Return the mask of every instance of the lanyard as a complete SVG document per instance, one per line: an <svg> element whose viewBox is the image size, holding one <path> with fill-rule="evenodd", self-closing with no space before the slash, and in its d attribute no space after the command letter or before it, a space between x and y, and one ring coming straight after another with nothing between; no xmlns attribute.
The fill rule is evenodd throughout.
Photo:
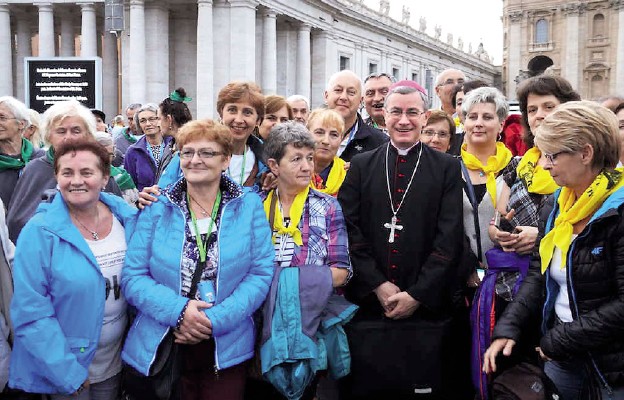
<svg viewBox="0 0 624 400"><path fill-rule="evenodd" d="M195 234L195 237L199 253L200 253L200 262L204 263L206 261L207 249L207 244L209 237L212 232L213 223L216 220L217 214L221 200L221 190L219 189L213 206L210 223L206 237L206 242L203 242L197 225L197 220L194 213L191 209L190 204L190 197L187 190L187 201L188 207L191 217Z"/></svg>
<svg viewBox="0 0 624 400"><path fill-rule="evenodd" d="M245 145L242 162L240 178L240 185L243 186L244 181L245 169L246 165L246 161L247 145ZM228 174L232 179L233 177L231 173L229 165L228 168Z"/></svg>

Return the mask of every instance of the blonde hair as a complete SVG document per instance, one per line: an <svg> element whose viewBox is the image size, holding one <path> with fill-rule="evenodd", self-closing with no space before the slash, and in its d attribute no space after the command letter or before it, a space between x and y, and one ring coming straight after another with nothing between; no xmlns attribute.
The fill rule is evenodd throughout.
<svg viewBox="0 0 624 400"><path fill-rule="evenodd" d="M66 118L71 117L76 117L82 120L87 130L86 135L89 137L93 138L96 131L96 123L95 118L91 111L76 100L70 100L68 101L62 101L53 105L44 112L40 129L44 134L44 139L46 143L50 144L49 137L50 137L52 128Z"/></svg>
<svg viewBox="0 0 624 400"><path fill-rule="evenodd" d="M43 141L40 125L41 120L40 115L36 110L29 109L30 124L28 128L32 126L36 127L30 139L31 142L36 149L40 148Z"/></svg>
<svg viewBox="0 0 624 400"><path fill-rule="evenodd" d="M599 170L606 168L614 168L619 162L621 140L620 137L617 117L608 109L594 102L586 101L572 101L559 105L552 114L548 115L536 130L535 135L535 143L543 153L555 153L559 151L576 152L580 150L587 144L592 145L594 153L592 163L592 168Z"/></svg>
<svg viewBox="0 0 624 400"><path fill-rule="evenodd" d="M232 152L233 142L232 135L228 127L211 119L204 119L200 120L192 120L183 125L178 132L176 140L176 144L179 149L181 149L187 144L196 141L204 140L214 142L221 146L226 156L231 156Z"/></svg>
<svg viewBox="0 0 624 400"><path fill-rule="evenodd" d="M336 127L338 131L342 134L345 129L345 123L343 118L336 110L330 109L319 108L312 111L309 115L306 125L309 130L315 120L319 120L321 125L328 125L332 127Z"/></svg>

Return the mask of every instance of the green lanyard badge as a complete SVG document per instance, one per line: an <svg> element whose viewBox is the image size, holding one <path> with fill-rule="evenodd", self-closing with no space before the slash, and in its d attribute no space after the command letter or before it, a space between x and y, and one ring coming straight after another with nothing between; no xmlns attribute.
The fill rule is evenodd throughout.
<svg viewBox="0 0 624 400"><path fill-rule="evenodd" d="M201 239L201 235L198 228L197 224L197 220L195 215L190 206L190 197L187 190L187 201L188 207L191 217L195 234L195 238L200 256L200 262L205 264L207 253L207 243L209 238L212 231L213 224L216 219L219 207L221 200L221 190L219 189L213 206L210 223L206 237L206 241L204 243Z"/></svg>

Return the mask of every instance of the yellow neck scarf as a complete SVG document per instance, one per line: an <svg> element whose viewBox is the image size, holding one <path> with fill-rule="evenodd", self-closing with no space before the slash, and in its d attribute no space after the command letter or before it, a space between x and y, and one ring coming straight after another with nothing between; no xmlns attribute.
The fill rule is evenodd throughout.
<svg viewBox="0 0 624 400"><path fill-rule="evenodd" d="M286 234L291 236L295 244L299 246L303 246L302 237L302 232L297 228L303 213L305 202L308 196L309 190L309 186L297 194L290 208L290 223L288 227L283 226L283 217L279 206L276 206L274 212L274 229L278 231L272 235L273 242L275 242L275 236L281 234ZM277 196L276 191L272 190L268 195L264 202L264 209L268 219L270 220L270 206L273 196Z"/></svg>
<svg viewBox="0 0 624 400"><path fill-rule="evenodd" d="M539 250L541 261L541 268L542 274L546 271L551 261L555 246L562 250L561 269L566 268L567 254L571 244L574 224L592 215L612 193L624 186L624 179L621 179L624 168L619 168L614 171L602 171L577 201L573 191L567 187L562 188L558 198L559 214L556 218L552 230L541 240Z"/></svg>
<svg viewBox="0 0 624 400"><path fill-rule="evenodd" d="M465 142L461 148L461 156L464 163L468 169L475 170L482 170L487 175L486 188L492 199L495 208L497 196L496 189L496 174L500 171L509 163L513 156L510 150L501 142L496 142L496 154L488 158L486 165L483 165L479 159L466 151L467 145Z"/></svg>
<svg viewBox="0 0 624 400"><path fill-rule="evenodd" d="M345 165L345 161L339 158L340 157L335 157L326 182L325 183L325 187L321 184L321 180L318 174L313 177L311 181L310 186L318 191L332 196L336 196L345 178L346 174Z"/></svg>
<svg viewBox="0 0 624 400"><path fill-rule="evenodd" d="M541 156L541 152L537 147L533 147L526 152L520 161L516 169L517 175L526 185L529 192L542 195L551 194L558 188L558 186L551 177L550 173L537 164Z"/></svg>

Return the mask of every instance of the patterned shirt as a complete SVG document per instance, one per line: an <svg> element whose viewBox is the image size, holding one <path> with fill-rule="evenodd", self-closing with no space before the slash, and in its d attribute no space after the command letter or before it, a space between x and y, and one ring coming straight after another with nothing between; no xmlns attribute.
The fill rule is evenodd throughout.
<svg viewBox="0 0 624 400"><path fill-rule="evenodd" d="M185 228L185 240L183 248L181 271L182 289L182 294L188 297L190 290L192 278L200 258L194 231L186 197L187 189L186 179L182 179L166 190L167 194L172 202L179 206L184 215L186 221ZM202 272L201 281L211 280L216 281L218 269L218 261L219 259L217 237L220 219L223 208L228 202L242 194L242 189L223 174L222 173L220 187L222 194L221 201L214 226L208 241L209 245L207 251L205 268ZM201 233L201 240L205 243L207 242L206 233ZM199 300L199 293L196 293L195 298Z"/></svg>

